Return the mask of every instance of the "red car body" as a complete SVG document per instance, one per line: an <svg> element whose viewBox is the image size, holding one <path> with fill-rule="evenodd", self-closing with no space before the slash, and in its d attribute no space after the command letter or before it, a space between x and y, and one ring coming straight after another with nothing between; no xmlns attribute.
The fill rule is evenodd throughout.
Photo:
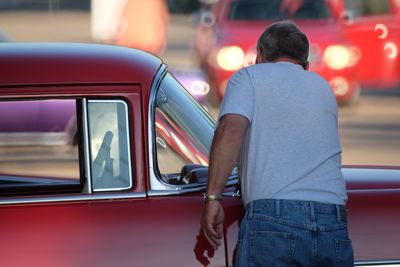
<svg viewBox="0 0 400 267"><path fill-rule="evenodd" d="M280 1L252 1L220 0L214 7L211 23L201 23L197 29L196 46L202 66L208 75L212 88L218 100L222 100L225 90L227 81L234 71L249 64L254 64L256 52L256 44L260 35L268 25L282 19L292 19L307 35L310 42L310 71L315 71L324 77L330 83L338 101L344 103L357 99L360 88L356 71L359 54L359 49L350 42L341 26L340 13L340 2L317 0L321 14L313 15L297 15L303 8L298 9L292 16L286 15L281 17L277 6L271 7ZM259 9L277 8L268 14L258 14ZM242 7L241 5L254 5L254 8ZM305 1L312 4L314 1ZM248 14L243 13L248 9ZM300 1L291 1L295 3Z"/></svg>
<svg viewBox="0 0 400 267"><path fill-rule="evenodd" d="M38 148L29 146L21 150L11 146L0 146L0 266L9 266L231 266L234 246L240 221L243 214L243 207L239 198L233 197L237 178L234 173L228 182L223 202L226 220L223 246L217 251L212 250L201 234L199 222L203 206L202 194L206 186L207 173L206 164L199 166L180 150L183 146L197 154L207 154L213 133L214 123L207 114L168 72L161 60L149 54L133 49L103 45L73 44L11 44L0 44L0 106L11 101L31 101L69 99L76 100L77 145L72 147L61 146L50 150L44 146ZM348 186L349 227L357 261L362 265L400 262L400 246L398 222L400 218L400 168L358 167L354 166L343 169ZM175 130L185 142L164 140L170 150L157 146L157 138L167 139ZM67 175L70 151L75 151L77 177ZM43 170L56 166L59 172L32 174L32 168L37 165ZM169 127L157 128L156 124L167 124L165 117L174 122ZM17 171L27 164L24 174ZM10 109L7 113L11 116L16 112ZM38 152L46 151L48 158Z"/></svg>
<svg viewBox="0 0 400 267"><path fill-rule="evenodd" d="M341 8L347 18L343 23L343 29L347 38L360 49L361 54L359 63L357 66L358 77L363 88L376 89L395 89L400 87L400 62L399 58L400 42L400 2L396 0L383 0L374 3L370 0L354 1L347 1L339 0L344 2Z"/></svg>

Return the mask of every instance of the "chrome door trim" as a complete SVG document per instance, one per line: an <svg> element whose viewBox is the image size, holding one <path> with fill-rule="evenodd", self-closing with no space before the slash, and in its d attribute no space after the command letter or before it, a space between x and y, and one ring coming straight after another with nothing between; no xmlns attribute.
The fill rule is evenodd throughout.
<svg viewBox="0 0 400 267"><path fill-rule="evenodd" d="M83 136L84 140L83 144L84 148L85 173L86 183L83 191L90 194L93 192L92 187L91 173L91 169L90 167L91 165L89 145L88 122L87 109L87 99L83 97L82 103L83 109L82 107L83 119Z"/></svg>
<svg viewBox="0 0 400 267"><path fill-rule="evenodd" d="M84 201L108 200L121 200L126 199L147 198L146 192L134 193L128 192L130 193L121 193L99 194L91 194L76 196L52 196L34 197L16 198L0 199L0 206L4 205L23 204L30 204L49 203L53 203L60 202L64 203Z"/></svg>
<svg viewBox="0 0 400 267"><path fill-rule="evenodd" d="M360 266L365 267L369 266L380 267L400 267L400 260L383 260L381 261L363 261L355 262L355 265L353 266Z"/></svg>
<svg viewBox="0 0 400 267"><path fill-rule="evenodd" d="M190 193L202 191L205 191L207 187L207 184L203 183L203 184L188 185L184 185L177 187L172 187L168 189L162 189L160 190L152 189L148 191L148 195L149 197L156 196L162 196L177 195ZM230 187L235 186L237 185L238 181L237 177L236 176L231 178L227 181L226 187ZM234 196L229 196L232 197Z"/></svg>
<svg viewBox="0 0 400 267"><path fill-rule="evenodd" d="M155 102L157 91L163 78L167 73L167 67L163 64L158 71L154 78L153 83L151 87L148 105L148 150L149 170L150 192L160 192L160 193L164 190L172 192L176 192L180 190L179 188L168 184L164 183L158 179L156 172L156 166L155 162L156 162L154 151L154 144L153 140L155 140L155 131L154 127L155 123L154 111L155 107Z"/></svg>
<svg viewBox="0 0 400 267"><path fill-rule="evenodd" d="M188 193L196 192L201 191L206 189L206 185L204 184L200 185L198 185L190 187L184 187L186 186L171 188L172 189L153 190L153 189L148 191L148 195L149 197L158 196L163 196L178 195Z"/></svg>

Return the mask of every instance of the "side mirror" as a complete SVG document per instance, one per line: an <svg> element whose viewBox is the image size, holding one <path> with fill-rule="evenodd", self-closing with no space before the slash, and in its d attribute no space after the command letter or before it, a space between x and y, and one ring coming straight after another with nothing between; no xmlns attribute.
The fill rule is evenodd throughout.
<svg viewBox="0 0 400 267"><path fill-rule="evenodd" d="M183 166L181 171L180 178L181 184L191 184L202 183L206 183L208 178L208 167L202 165L196 164L189 164Z"/></svg>

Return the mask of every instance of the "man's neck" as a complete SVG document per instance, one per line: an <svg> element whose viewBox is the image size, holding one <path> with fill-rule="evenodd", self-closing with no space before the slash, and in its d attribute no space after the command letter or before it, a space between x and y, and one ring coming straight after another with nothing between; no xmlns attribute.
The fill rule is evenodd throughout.
<svg viewBox="0 0 400 267"><path fill-rule="evenodd" d="M285 57L281 57L283 58L279 58L275 60L271 61L272 63L281 62L287 62L295 64L299 64L299 62L293 59Z"/></svg>

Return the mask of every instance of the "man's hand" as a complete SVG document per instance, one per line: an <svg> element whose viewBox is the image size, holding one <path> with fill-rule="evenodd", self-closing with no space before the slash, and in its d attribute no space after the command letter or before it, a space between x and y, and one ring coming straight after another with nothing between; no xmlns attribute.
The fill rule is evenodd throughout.
<svg viewBox="0 0 400 267"><path fill-rule="evenodd" d="M223 233L224 213L222 204L218 201L207 201L205 205L201 223L203 232L205 236L214 249L217 249L221 245L221 241L223 237Z"/></svg>

